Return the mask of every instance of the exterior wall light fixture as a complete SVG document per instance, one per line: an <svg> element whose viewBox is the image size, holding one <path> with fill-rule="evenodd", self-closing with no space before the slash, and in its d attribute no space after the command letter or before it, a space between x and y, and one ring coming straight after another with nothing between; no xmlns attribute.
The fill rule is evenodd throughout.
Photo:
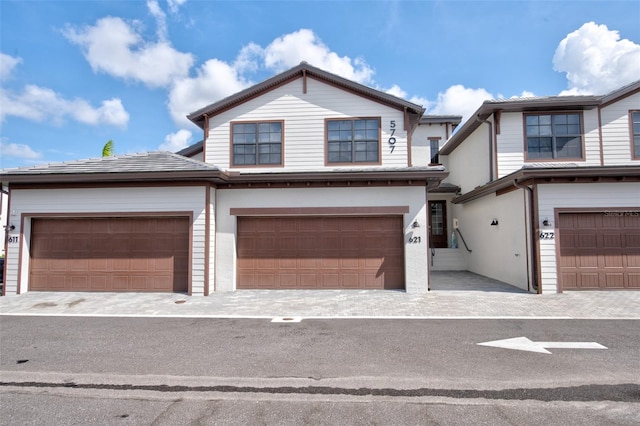
<svg viewBox="0 0 640 426"><path fill-rule="evenodd" d="M417 220L413 220L415 221L412 224L412 228L419 228L420 226L420 225Z"/></svg>
<svg viewBox="0 0 640 426"><path fill-rule="evenodd" d="M545 218L543 221L543 226L547 227L551 226L551 224L549 220L547 219L549 218Z"/></svg>
<svg viewBox="0 0 640 426"><path fill-rule="evenodd" d="M493 219L493 220L490 225L493 226L498 226L499 223L497 219Z"/></svg>

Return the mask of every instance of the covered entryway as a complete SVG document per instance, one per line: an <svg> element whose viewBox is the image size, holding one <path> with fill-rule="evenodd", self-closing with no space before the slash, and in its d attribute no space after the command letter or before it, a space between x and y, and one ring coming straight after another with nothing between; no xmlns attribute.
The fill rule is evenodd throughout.
<svg viewBox="0 0 640 426"><path fill-rule="evenodd" d="M93 218L37 218L32 220L32 228L29 290L40 291L179 292L188 292L189 246L189 217L97 217Z"/></svg>
<svg viewBox="0 0 640 426"><path fill-rule="evenodd" d="M404 289L404 237L402 216L367 217L237 217L237 289Z"/></svg>
<svg viewBox="0 0 640 426"><path fill-rule="evenodd" d="M608 211L610 212L570 213L560 213L558 223L559 243L558 267L561 290L583 290L640 289L640 216L637 212L621 211Z"/></svg>

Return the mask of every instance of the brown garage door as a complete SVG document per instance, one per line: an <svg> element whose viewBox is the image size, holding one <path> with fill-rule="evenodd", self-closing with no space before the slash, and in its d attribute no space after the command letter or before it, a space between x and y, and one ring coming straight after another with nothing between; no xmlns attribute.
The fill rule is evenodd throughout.
<svg viewBox="0 0 640 426"><path fill-rule="evenodd" d="M605 212L601 213L561 213L558 219L560 254L558 261L561 286L563 290L616 289L640 289L640 217L630 212Z"/></svg>
<svg viewBox="0 0 640 426"><path fill-rule="evenodd" d="M113 291L158 292L186 292L188 288L189 218L170 217L136 218L45 218L33 220L30 269L30 290L45 291Z"/></svg>
<svg viewBox="0 0 640 426"><path fill-rule="evenodd" d="M237 289L404 289L404 252L403 221L401 216L387 217L302 217L268 218L238 217L237 284Z"/></svg>

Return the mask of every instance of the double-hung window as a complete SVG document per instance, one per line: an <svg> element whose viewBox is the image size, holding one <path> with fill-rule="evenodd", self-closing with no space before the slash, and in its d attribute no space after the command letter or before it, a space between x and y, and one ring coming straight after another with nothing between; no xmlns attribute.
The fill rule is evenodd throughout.
<svg viewBox="0 0 640 426"><path fill-rule="evenodd" d="M272 122L252 122L232 123L232 163L236 166L259 165L282 165L283 125L282 121L274 121Z"/></svg>
<svg viewBox="0 0 640 426"><path fill-rule="evenodd" d="M581 118L581 113L547 113L545 114L525 114L526 152L526 158L529 160L546 159L550 160L573 159L583 159L583 142Z"/></svg>
<svg viewBox="0 0 640 426"><path fill-rule="evenodd" d="M376 118L363 118L361 119L340 119L338 120L330 119L326 121L327 148L327 163L379 163L380 159L380 119Z"/></svg>
<svg viewBox="0 0 640 426"><path fill-rule="evenodd" d="M640 159L640 111L633 111L630 113L631 123L631 131L633 147L633 158Z"/></svg>

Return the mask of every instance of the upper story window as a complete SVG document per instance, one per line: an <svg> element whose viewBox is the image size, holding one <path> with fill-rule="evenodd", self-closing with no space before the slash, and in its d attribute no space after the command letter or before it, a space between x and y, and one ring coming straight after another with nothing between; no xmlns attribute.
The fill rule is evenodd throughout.
<svg viewBox="0 0 640 426"><path fill-rule="evenodd" d="M440 139L431 138L429 139L430 145L430 164L440 164L439 159L439 149Z"/></svg>
<svg viewBox="0 0 640 426"><path fill-rule="evenodd" d="M640 111L632 111L630 115L631 115L631 128L633 147L633 158L638 159L640 158Z"/></svg>
<svg viewBox="0 0 640 426"><path fill-rule="evenodd" d="M232 164L237 166L254 165L282 165L283 125L282 121L274 121L272 122L252 122L232 123Z"/></svg>
<svg viewBox="0 0 640 426"><path fill-rule="evenodd" d="M583 159L583 142L581 119L581 113L548 113L546 114L529 114L525 115L526 135L526 157L528 160L537 159L551 159L555 160L568 159Z"/></svg>
<svg viewBox="0 0 640 426"><path fill-rule="evenodd" d="M380 159L380 119L376 118L361 119L327 120L326 124L327 134L327 163L379 163Z"/></svg>

